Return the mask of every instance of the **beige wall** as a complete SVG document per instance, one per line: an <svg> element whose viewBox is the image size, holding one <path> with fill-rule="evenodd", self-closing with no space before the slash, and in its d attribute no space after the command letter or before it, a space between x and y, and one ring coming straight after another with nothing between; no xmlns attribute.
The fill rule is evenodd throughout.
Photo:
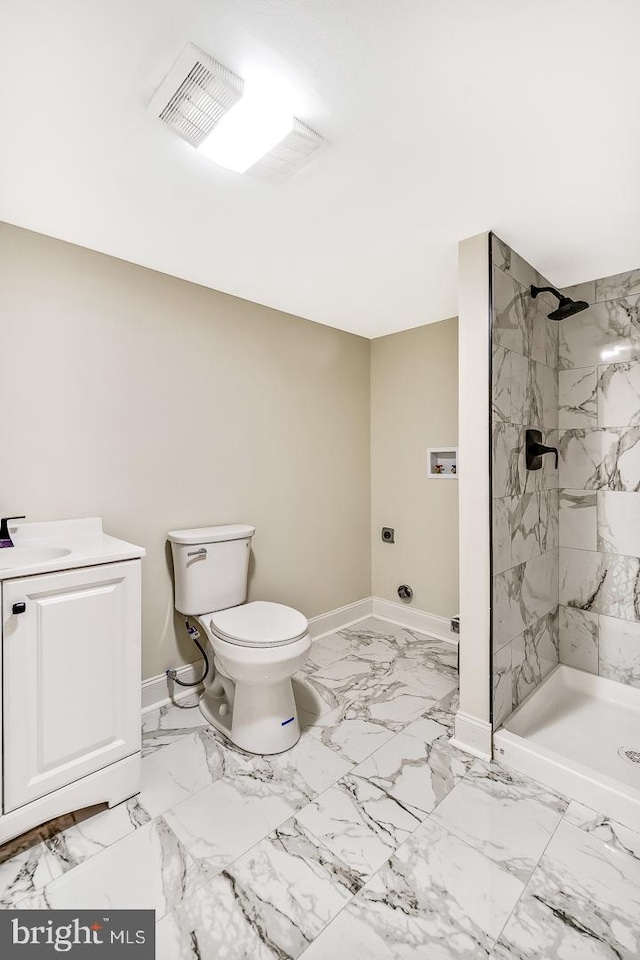
<svg viewBox="0 0 640 960"><path fill-rule="evenodd" d="M413 608L445 617L458 613L458 522L457 511L458 481L444 479L427 479L427 447L457 443L457 319L445 321L372 340L371 364L372 476L372 571L373 595L398 602L397 587L406 582L414 589ZM392 545L381 542L380 535L381 526L395 527L396 543Z"/></svg>
<svg viewBox="0 0 640 960"><path fill-rule="evenodd" d="M174 619L169 557L164 536L171 528L235 521L255 523L250 597L290 603L310 617L370 595L370 551L369 344L367 340L247 302L112 258L7 225L0 225L0 457L0 513L26 513L32 520L102 515L107 532L145 546L149 554L143 564L143 676L148 677L195 656L179 622Z"/></svg>

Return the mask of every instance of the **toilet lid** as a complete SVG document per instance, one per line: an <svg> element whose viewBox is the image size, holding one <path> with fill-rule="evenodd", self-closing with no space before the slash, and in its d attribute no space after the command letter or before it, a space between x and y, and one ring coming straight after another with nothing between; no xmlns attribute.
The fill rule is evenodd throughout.
<svg viewBox="0 0 640 960"><path fill-rule="evenodd" d="M240 645L254 647L279 646L294 642L304 636L308 630L308 621L301 612L282 604L262 601L256 601L213 613L209 616L211 628L215 634L228 642Z"/></svg>

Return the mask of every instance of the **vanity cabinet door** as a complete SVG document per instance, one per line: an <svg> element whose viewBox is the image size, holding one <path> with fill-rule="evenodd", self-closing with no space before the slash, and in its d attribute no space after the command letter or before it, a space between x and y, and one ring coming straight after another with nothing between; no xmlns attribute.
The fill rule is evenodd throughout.
<svg viewBox="0 0 640 960"><path fill-rule="evenodd" d="M140 750L140 561L128 561L7 581L3 583L4 805L6 813Z"/></svg>

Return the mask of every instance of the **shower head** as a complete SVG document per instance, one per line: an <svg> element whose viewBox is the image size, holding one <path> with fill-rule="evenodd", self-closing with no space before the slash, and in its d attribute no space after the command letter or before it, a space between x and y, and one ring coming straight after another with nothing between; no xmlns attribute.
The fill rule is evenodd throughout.
<svg viewBox="0 0 640 960"><path fill-rule="evenodd" d="M543 292L551 292L559 301L557 308L548 314L548 318L556 321L560 321L589 308L590 305L584 301L575 301L568 297L562 295L559 291L554 288L549 286L543 287L537 287L532 284L530 291L532 298L536 299L539 294Z"/></svg>

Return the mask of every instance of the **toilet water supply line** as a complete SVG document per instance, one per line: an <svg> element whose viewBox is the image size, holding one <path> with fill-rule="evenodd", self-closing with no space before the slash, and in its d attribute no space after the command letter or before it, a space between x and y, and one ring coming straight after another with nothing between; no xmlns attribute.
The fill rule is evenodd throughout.
<svg viewBox="0 0 640 960"><path fill-rule="evenodd" d="M166 676L175 683L185 687L197 686L203 683L209 671L209 661L205 650L199 641L200 634L196 627L189 622L189 618L185 616L185 624L187 632L201 653L204 661L204 670L201 678L193 681L183 681L177 678L177 669L166 669Z"/></svg>

